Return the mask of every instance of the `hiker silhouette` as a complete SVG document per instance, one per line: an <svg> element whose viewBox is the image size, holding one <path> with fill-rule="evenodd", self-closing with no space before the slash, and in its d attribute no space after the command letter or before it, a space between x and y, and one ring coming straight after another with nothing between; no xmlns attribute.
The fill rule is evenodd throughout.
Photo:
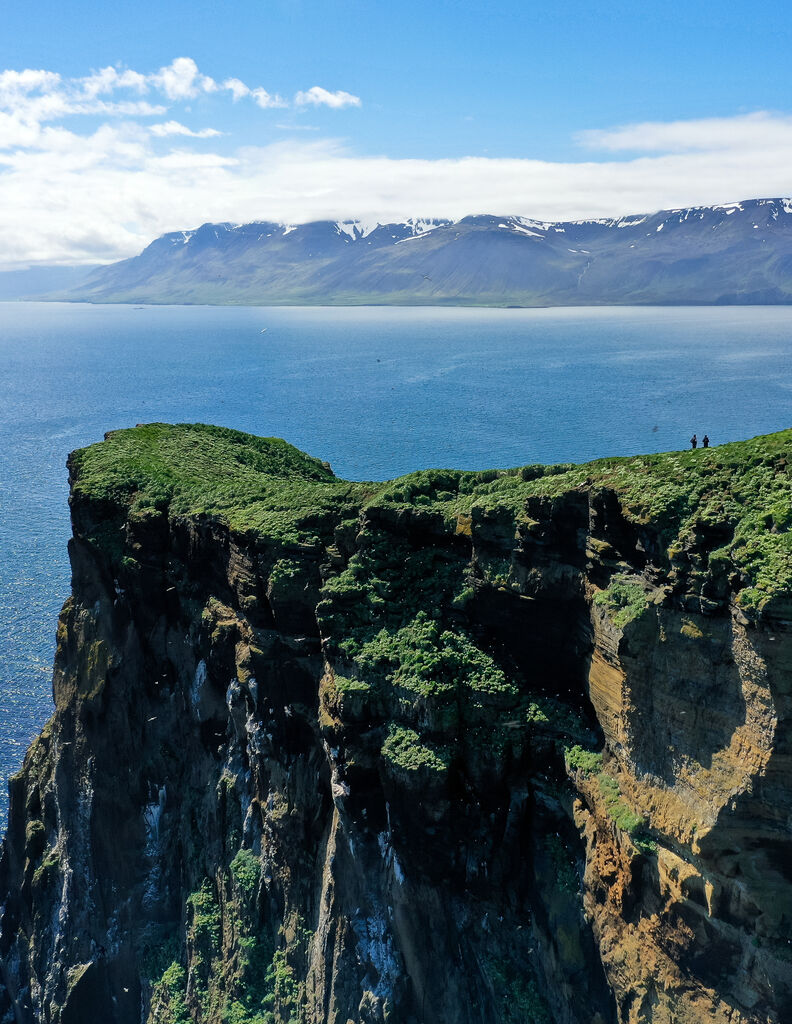
<svg viewBox="0 0 792 1024"><path fill-rule="evenodd" d="M695 433L690 440L692 450L697 448L697 437Z"/></svg>
<svg viewBox="0 0 792 1024"><path fill-rule="evenodd" d="M709 446L709 439L708 435L705 435L702 441L702 444L704 448L708 448Z"/></svg>

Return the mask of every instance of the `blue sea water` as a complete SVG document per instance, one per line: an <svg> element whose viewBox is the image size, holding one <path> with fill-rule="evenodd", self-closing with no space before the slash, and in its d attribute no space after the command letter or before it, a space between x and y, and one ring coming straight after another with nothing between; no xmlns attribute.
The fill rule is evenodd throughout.
<svg viewBox="0 0 792 1024"><path fill-rule="evenodd" d="M354 479L383 479L428 466L480 468L685 448L691 433L709 434L715 444L792 426L792 307L485 310L480 309L151 307L0 303L0 828L5 822L7 777L20 766L27 744L51 712L51 669L57 613L69 590L66 456L70 450L100 440L106 430L157 420L219 423L263 435L279 435L332 464L337 474Z"/></svg>

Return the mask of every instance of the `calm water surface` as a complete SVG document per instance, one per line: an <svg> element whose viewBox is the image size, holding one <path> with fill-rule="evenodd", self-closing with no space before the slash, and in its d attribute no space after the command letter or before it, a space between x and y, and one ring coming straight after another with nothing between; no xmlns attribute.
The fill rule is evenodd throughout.
<svg viewBox="0 0 792 1024"><path fill-rule="evenodd" d="M214 422L259 434L280 436L331 463L338 474L356 479L383 479L428 466L472 468L564 461L684 447L694 431L719 443L792 425L792 308L488 310L147 307L0 303L0 826L4 824L7 776L19 767L27 744L51 712L51 669L57 613L70 588L66 544L69 532L65 459L70 450L100 440L106 430L154 420Z"/></svg>

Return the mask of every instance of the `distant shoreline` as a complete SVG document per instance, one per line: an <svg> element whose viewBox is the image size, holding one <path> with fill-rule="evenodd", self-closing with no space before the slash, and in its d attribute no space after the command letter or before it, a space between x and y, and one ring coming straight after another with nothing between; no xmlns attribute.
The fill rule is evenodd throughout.
<svg viewBox="0 0 792 1024"><path fill-rule="evenodd" d="M536 304L491 303L450 301L446 302L407 301L401 302L378 302L370 301L352 302L273 300L257 302L162 301L142 300L110 300L95 301L57 296L0 299L0 303L38 303L95 306L162 307L168 306L194 308L203 306L213 308L343 308L472 309L527 310L552 309L678 309L779 308L792 308L792 299L785 302L665 302L624 302Z"/></svg>

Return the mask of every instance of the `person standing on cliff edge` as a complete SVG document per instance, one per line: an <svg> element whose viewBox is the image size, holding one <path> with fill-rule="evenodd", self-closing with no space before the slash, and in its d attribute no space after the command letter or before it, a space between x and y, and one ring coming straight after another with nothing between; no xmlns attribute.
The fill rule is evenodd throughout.
<svg viewBox="0 0 792 1024"><path fill-rule="evenodd" d="M703 448L708 448L709 446L709 439L708 435L705 434L705 435L702 441Z"/></svg>
<svg viewBox="0 0 792 1024"><path fill-rule="evenodd" d="M691 448L696 450L697 446L697 436L695 433L690 440Z"/></svg>

